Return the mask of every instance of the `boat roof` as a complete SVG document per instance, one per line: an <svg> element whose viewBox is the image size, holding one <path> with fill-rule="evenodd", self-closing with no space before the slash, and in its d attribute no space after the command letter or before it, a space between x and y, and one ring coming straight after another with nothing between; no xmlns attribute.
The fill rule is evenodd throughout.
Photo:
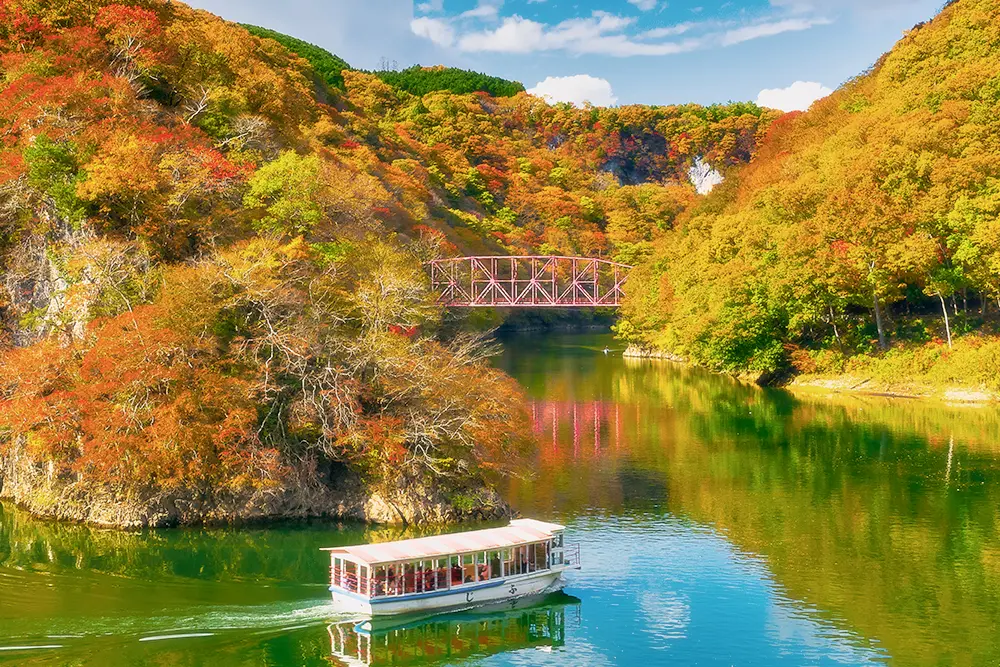
<svg viewBox="0 0 1000 667"><path fill-rule="evenodd" d="M505 527L417 538L393 542L326 548L321 550L343 555L360 562L370 564L385 563L504 548L527 543L543 541L552 537L553 533L565 530L565 526L531 519L515 519Z"/></svg>

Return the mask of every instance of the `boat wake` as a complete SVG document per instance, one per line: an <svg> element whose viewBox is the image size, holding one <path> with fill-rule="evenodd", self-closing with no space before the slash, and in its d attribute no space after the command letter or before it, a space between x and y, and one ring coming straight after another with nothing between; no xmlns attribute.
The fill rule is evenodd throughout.
<svg viewBox="0 0 1000 667"><path fill-rule="evenodd" d="M102 617L86 619L53 619L45 624L50 632L44 635L19 634L15 628L13 632L5 632L0 640L0 654L71 648L74 644L91 643L95 640L113 642L154 642L234 635L275 635L350 620L351 617L336 612L328 601L305 601L272 603L260 606L232 606L210 607L201 613L167 614L149 617Z"/></svg>

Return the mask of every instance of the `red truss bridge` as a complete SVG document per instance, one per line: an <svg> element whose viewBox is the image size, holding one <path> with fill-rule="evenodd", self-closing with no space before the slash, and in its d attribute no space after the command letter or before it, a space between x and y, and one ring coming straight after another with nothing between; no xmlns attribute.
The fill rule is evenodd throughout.
<svg viewBox="0 0 1000 667"><path fill-rule="evenodd" d="M437 260L428 263L433 287L443 305L453 307L616 307L621 305L622 287L632 266L594 258L551 256L476 256Z"/></svg>

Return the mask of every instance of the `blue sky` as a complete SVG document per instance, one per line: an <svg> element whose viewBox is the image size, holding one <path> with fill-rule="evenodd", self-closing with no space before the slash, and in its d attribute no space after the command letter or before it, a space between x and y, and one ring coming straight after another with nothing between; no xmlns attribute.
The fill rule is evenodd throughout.
<svg viewBox="0 0 1000 667"><path fill-rule="evenodd" d="M756 99L781 108L800 108L870 66L914 24L932 17L944 0L282 0L192 0L193 4L231 20L261 24L328 48L359 68L375 68L383 58L402 67L416 63L465 67L521 81L532 91L562 100L603 104L665 104L689 102L706 103Z"/></svg>

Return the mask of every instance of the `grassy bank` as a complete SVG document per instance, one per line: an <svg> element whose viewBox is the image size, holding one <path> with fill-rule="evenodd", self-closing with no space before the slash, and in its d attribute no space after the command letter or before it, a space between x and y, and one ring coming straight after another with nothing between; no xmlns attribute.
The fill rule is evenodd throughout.
<svg viewBox="0 0 1000 667"><path fill-rule="evenodd" d="M788 386L792 389L815 389L839 392L880 394L939 399L951 402L988 403L1000 400L1000 376L996 372L1000 365L1000 336L969 335L955 340L952 347L937 341L920 344L898 344L881 354L845 354L832 349L815 352L798 351L792 355L796 374Z"/></svg>
<svg viewBox="0 0 1000 667"><path fill-rule="evenodd" d="M891 396L940 400L946 402L984 405L1000 402L1000 376L996 371L1000 366L1000 336L969 335L954 340L952 348L938 341L923 343L898 343L884 353L847 353L834 350L812 350L796 349L790 353L792 367L789 374L778 377L760 373L733 372L725 373L743 382L762 385L778 385L797 393L824 394L837 393ZM630 358L654 358L689 365L702 365L690 359L666 352L631 345L623 355Z"/></svg>

